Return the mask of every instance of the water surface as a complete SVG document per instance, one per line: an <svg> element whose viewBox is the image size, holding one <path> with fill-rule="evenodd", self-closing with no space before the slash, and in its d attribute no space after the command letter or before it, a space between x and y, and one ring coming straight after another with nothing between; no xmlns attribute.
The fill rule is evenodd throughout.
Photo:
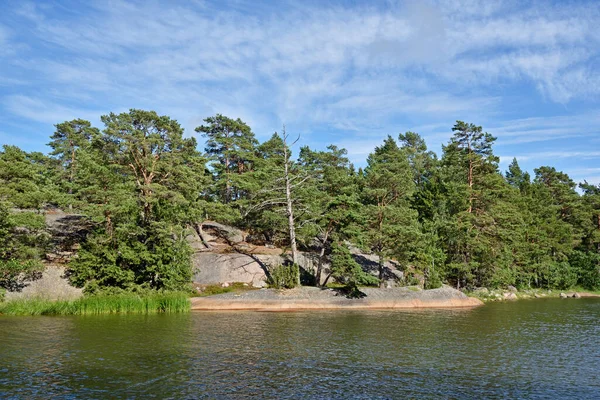
<svg viewBox="0 0 600 400"><path fill-rule="evenodd" d="M176 399L209 398L437 398L600 398L600 299L548 299L491 304L471 310L381 311L342 311L275 313L232 312L194 313L184 315L52 317L0 317L0 398L171 398Z"/></svg>

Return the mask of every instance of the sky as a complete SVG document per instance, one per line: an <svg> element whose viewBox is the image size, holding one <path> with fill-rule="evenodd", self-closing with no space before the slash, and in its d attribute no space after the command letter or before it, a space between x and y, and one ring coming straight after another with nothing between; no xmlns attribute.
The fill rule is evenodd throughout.
<svg viewBox="0 0 600 400"><path fill-rule="evenodd" d="M385 1L330 0L276 1L241 0L219 1L34 1L0 0L0 144L14 144L28 151L45 151L55 123L81 117L102 128L99 116L132 108L150 109L178 120L190 137L205 118L219 113L248 122L259 140L266 140L284 125L291 136L300 135L299 144L322 150L331 143L347 149L351 160L358 166L364 165L368 154L388 136L411 130L424 136L430 149L441 155L441 146L449 141L456 120L474 123L498 138L494 147L503 171L514 156L527 171L548 164L578 180L600 184L600 5L599 1L513 1L509 0Z"/></svg>

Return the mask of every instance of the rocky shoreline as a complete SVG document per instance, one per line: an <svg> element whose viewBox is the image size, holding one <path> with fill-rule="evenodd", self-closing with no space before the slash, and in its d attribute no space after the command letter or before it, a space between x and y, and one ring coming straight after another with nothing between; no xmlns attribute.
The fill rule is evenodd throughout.
<svg viewBox="0 0 600 400"><path fill-rule="evenodd" d="M481 300L467 296L462 292L446 286L438 289L428 290L414 290L406 287L382 289L368 288L361 289L367 296L360 299L349 299L332 289L321 289L313 287L305 287L287 290L263 289L237 293L228 293L205 297L196 297L191 299L191 309L199 311L217 311L236 310L261 311L325 310L340 309L354 310L375 309L413 309L436 308L457 308L474 307L484 305Z"/></svg>

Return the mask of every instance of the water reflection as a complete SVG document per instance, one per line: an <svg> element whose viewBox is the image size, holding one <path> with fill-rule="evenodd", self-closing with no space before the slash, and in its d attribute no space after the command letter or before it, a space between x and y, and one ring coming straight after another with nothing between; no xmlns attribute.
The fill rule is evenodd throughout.
<svg viewBox="0 0 600 400"><path fill-rule="evenodd" d="M600 300L583 299L574 301L542 300L494 304L468 311L430 310L411 312L387 311L350 311L275 313L194 313L187 315L118 316L56 318L0 318L0 398L238 398L242 397L279 398L477 398L486 397L541 398L557 397L600 398L596 366L600 357L598 317L600 313Z"/></svg>

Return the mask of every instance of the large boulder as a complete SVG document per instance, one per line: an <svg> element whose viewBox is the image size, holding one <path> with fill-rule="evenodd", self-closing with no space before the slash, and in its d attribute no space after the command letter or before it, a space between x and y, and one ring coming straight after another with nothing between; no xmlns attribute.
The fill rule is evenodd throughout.
<svg viewBox="0 0 600 400"><path fill-rule="evenodd" d="M201 224L203 233L209 236L208 241L222 239L231 244L240 243L245 241L247 234L243 231L239 229L226 225L211 221L206 221Z"/></svg>
<svg viewBox="0 0 600 400"><path fill-rule="evenodd" d="M198 252L192 258L194 270L193 281L198 284L217 284L225 282L241 282L257 287L265 286L269 272L277 266L291 262L291 256L287 254L257 254L234 252L219 253L211 252ZM315 275L318 263L317 256L311 253L298 253L298 260L300 268L311 275ZM322 272L321 283L325 281L330 269L325 265Z"/></svg>
<svg viewBox="0 0 600 400"><path fill-rule="evenodd" d="M65 268L57 265L47 265L40 278L26 282L23 289L16 291L10 291L6 293L6 300L29 299L62 300L72 300L83 296L82 289L71 286L65 274Z"/></svg>
<svg viewBox="0 0 600 400"><path fill-rule="evenodd" d="M377 255L373 254L365 253L355 246L350 245L349 248L353 258L361 267L365 271L375 276L379 276L379 259ZM405 277L404 272L399 269L398 263L389 260L384 263L383 277L384 277L386 287L398 287Z"/></svg>
<svg viewBox="0 0 600 400"><path fill-rule="evenodd" d="M517 297L515 293L511 292L505 292L503 296L505 300L517 300Z"/></svg>
<svg viewBox="0 0 600 400"><path fill-rule="evenodd" d="M282 257L275 255L249 255L237 253L205 253L194 254L193 261L194 270L193 281L199 284L219 284L225 282L242 282L257 287L262 287L266 285L267 275L269 270L282 263Z"/></svg>

